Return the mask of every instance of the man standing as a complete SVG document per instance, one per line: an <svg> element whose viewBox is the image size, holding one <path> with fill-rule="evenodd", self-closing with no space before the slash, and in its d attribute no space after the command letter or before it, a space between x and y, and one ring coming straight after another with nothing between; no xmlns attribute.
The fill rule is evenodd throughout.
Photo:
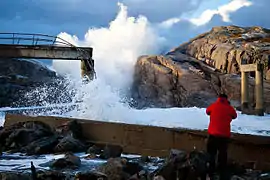
<svg viewBox="0 0 270 180"><path fill-rule="evenodd" d="M223 94L220 94L216 102L215 102L209 106L206 110L206 114L210 116L210 121L208 129L208 133L209 135L207 145L207 151L210 155L210 159L209 176L211 180L213 179L213 177L215 169L215 161L217 153L218 153L218 169L220 172L220 180L229 180L226 176L227 155L228 141L230 137L231 130L231 126L230 126L232 119L236 119L237 118L237 114L234 108L230 105L227 95Z"/></svg>

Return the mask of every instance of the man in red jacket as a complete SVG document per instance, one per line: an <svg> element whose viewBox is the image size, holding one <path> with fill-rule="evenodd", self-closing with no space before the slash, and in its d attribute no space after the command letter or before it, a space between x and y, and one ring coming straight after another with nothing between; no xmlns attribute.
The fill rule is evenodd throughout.
<svg viewBox="0 0 270 180"><path fill-rule="evenodd" d="M237 114L235 110L230 104L228 100L227 95L223 94L220 94L216 102L215 102L209 106L206 110L206 114L210 116L210 121L208 129L208 133L209 135L207 145L207 151L209 154L211 158L209 170L209 175L210 179L213 179L213 175L215 170L215 161L217 153L218 153L218 168L220 171L220 178L221 180L225 180L227 179L226 175L227 155L227 151L228 141L230 137L231 133L231 129L230 125L232 120L237 118Z"/></svg>

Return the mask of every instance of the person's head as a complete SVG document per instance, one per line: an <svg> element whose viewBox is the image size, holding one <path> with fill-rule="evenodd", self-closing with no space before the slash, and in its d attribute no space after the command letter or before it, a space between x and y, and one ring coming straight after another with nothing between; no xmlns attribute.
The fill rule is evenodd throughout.
<svg viewBox="0 0 270 180"><path fill-rule="evenodd" d="M222 93L223 94L219 94L218 99L219 102L224 103L228 103L228 96L227 95Z"/></svg>
<svg viewBox="0 0 270 180"><path fill-rule="evenodd" d="M220 93L218 97L220 98L227 99L228 99L228 96L226 94L222 93L221 94Z"/></svg>

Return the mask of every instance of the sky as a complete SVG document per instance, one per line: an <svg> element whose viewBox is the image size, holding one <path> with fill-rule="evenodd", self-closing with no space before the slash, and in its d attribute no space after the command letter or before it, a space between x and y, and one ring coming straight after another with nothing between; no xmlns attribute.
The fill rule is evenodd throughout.
<svg viewBox="0 0 270 180"><path fill-rule="evenodd" d="M207 21L210 26L221 25L228 23L225 16L231 16L230 23L238 25L259 25L269 27L270 23L268 17L269 13L268 8L270 4L270 0L165 0L103 0L96 1L86 0L12 0L0 0L0 10L0 32L20 32L43 33L52 35L56 35L62 32L66 32L70 34L74 34L79 37L83 37L87 30L92 27L108 26L108 23L114 19L118 11L117 2L121 2L129 8L129 16L135 16L144 15L151 23L161 23L164 21L172 19L185 19L203 27ZM188 26L189 24L182 23L179 28L184 25ZM222 11L222 7L227 6Z"/></svg>
<svg viewBox="0 0 270 180"><path fill-rule="evenodd" d="M77 39L87 42L83 44L92 45L86 37L90 30L97 29L101 30L97 35L100 40L104 35L101 29L105 28L109 29L111 23L115 21L121 12L121 4L126 8L127 16L123 16L126 20L126 22L140 19L144 19L145 25L151 28L158 38L164 38L167 42L162 44L161 53L165 52L201 33L208 31L214 26L228 25L251 26L262 26L270 29L269 11L267 7L270 7L270 0L99 0L97 1L87 0L0 0L0 32L38 33L53 35L57 36L64 33L69 34L64 36L73 43ZM127 26L118 27L124 32ZM110 38L115 38L111 30ZM126 34L135 32L136 31L130 30ZM121 34L116 38L123 38ZM133 22L135 27L137 22Z"/></svg>

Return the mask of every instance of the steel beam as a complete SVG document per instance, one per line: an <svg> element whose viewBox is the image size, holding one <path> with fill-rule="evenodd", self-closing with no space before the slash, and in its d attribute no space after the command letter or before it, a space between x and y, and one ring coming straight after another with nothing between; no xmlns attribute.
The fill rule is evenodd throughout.
<svg viewBox="0 0 270 180"><path fill-rule="evenodd" d="M44 59L53 59L74 60L91 60L92 58L92 53L93 49L88 47L71 47L65 46L33 45L14 45L0 44L0 58L23 58Z"/></svg>

